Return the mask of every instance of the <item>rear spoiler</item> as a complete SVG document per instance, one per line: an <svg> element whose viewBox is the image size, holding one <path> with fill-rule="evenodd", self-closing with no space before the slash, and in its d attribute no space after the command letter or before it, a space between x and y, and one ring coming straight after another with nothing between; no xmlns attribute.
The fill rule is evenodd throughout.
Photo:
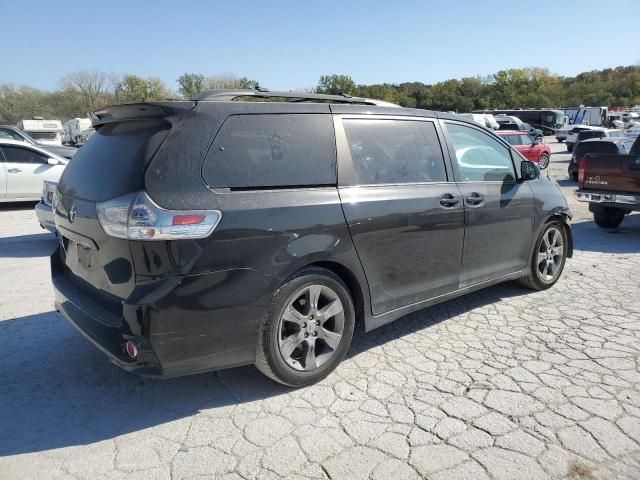
<svg viewBox="0 0 640 480"><path fill-rule="evenodd" d="M92 111L88 113L94 127L110 123L151 118L164 118L173 124L175 120L181 117L195 106L197 102L191 101L174 101L172 102L164 102L144 103L117 105L107 107Z"/></svg>

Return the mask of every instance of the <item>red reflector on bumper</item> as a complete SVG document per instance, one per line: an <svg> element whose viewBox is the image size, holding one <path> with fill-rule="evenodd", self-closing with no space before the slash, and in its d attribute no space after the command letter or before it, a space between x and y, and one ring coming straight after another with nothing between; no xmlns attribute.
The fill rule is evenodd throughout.
<svg viewBox="0 0 640 480"><path fill-rule="evenodd" d="M129 341L127 341L125 345L125 349L127 354L130 358L135 360L137 358L138 352L137 348L133 342Z"/></svg>
<svg viewBox="0 0 640 480"><path fill-rule="evenodd" d="M201 223L205 218L205 214L190 214L186 215L174 215L172 221L172 225L196 225Z"/></svg>

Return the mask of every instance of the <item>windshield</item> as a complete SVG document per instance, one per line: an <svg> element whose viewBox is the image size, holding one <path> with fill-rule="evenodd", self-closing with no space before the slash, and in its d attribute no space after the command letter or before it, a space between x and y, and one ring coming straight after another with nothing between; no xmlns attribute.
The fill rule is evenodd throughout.
<svg viewBox="0 0 640 480"><path fill-rule="evenodd" d="M554 119L553 123L555 128L560 128L564 126L565 126L566 119L567 119L564 114L560 113L553 114L554 118Z"/></svg>
<svg viewBox="0 0 640 480"><path fill-rule="evenodd" d="M57 138L57 133L55 132L30 132L31 137L36 140L56 140Z"/></svg>

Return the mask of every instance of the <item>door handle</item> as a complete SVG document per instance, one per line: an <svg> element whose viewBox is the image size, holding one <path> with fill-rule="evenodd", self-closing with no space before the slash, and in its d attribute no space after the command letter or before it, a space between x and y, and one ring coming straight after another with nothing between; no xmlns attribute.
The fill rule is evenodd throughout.
<svg viewBox="0 0 640 480"><path fill-rule="evenodd" d="M466 203L471 206L478 206L484 203L484 196L481 194L476 192L472 192L470 195L465 198Z"/></svg>
<svg viewBox="0 0 640 480"><path fill-rule="evenodd" d="M6 172L11 173L20 173L22 170L18 168L10 168L6 170L8 171Z"/></svg>
<svg viewBox="0 0 640 480"><path fill-rule="evenodd" d="M455 197L451 194L445 194L441 197L440 202L441 206L445 208L450 208L454 207L459 204L459 199Z"/></svg>

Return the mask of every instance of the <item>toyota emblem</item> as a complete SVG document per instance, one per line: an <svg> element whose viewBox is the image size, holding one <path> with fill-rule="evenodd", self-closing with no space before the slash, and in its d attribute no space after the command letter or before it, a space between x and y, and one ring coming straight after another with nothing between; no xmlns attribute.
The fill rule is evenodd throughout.
<svg viewBox="0 0 640 480"><path fill-rule="evenodd" d="M77 213L77 205L73 205L69 212L68 217L70 222L73 223L76 217Z"/></svg>

